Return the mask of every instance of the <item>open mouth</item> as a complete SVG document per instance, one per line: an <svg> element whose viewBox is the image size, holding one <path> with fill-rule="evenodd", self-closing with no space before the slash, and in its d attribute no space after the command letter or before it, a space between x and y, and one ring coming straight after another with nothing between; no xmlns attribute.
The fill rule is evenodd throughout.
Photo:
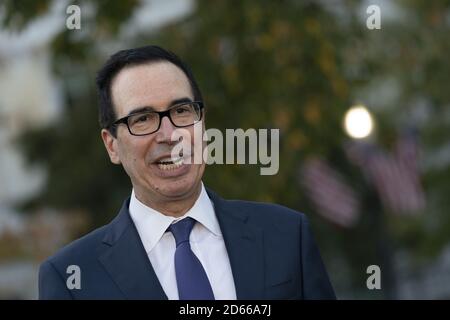
<svg viewBox="0 0 450 320"><path fill-rule="evenodd" d="M159 169L164 170L171 170L176 169L182 166L183 164L183 159L184 158L180 157L173 160L170 158L165 158L160 160L154 163L158 166Z"/></svg>

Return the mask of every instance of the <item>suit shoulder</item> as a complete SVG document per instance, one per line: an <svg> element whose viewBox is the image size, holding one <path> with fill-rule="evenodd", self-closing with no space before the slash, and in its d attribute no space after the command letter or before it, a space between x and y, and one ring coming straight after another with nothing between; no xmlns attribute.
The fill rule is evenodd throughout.
<svg viewBox="0 0 450 320"><path fill-rule="evenodd" d="M226 200L231 207L235 207L237 212L244 212L251 217L259 219L264 218L262 219L275 220L281 222L293 223L294 222L298 223L302 220L306 219L305 214L285 206L273 203L258 202L254 201L236 200Z"/></svg>
<svg viewBox="0 0 450 320"><path fill-rule="evenodd" d="M53 255L46 259L43 264L48 262L56 266L61 265L65 265L71 261L81 261L89 257L93 257L96 255L94 253L102 242L102 240L105 234L105 230L108 225L105 225L101 227L94 230L80 238L71 242L59 250Z"/></svg>

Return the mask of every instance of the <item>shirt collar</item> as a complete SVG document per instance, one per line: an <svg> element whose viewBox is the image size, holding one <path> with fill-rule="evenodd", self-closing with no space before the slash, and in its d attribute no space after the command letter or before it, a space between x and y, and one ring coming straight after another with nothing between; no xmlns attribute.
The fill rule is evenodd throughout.
<svg viewBox="0 0 450 320"><path fill-rule="evenodd" d="M133 188L130 200L129 211L132 219L137 229L147 253L151 251L159 241L171 224L186 217L191 217L197 221L216 236L222 236L218 221L214 211L213 204L209 198L202 182L201 187L201 191L199 196L191 209L187 211L184 215L178 218L167 216L152 208L147 206L137 199Z"/></svg>

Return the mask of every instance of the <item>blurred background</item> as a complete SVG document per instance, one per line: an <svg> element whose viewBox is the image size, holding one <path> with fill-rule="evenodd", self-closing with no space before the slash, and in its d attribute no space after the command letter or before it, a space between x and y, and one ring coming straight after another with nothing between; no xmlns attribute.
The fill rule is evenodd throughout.
<svg viewBox="0 0 450 320"><path fill-rule="evenodd" d="M117 50L155 43L172 50L190 65L200 85L208 111L206 126L212 128L280 128L280 169L276 176L261 176L258 165L209 165L203 182L224 197L279 203L307 214L338 297L342 299L450 299L450 58L450 1L346 1L342 0L320 1L139 0L121 1L21 1L5 0L0 6L0 299L37 299L37 273L40 262L70 241L110 221L117 213L122 202L131 192L130 182L122 169L110 163L99 134L95 80L96 72L107 58ZM369 290L367 267L378 265L381 271L381 289ZM66 11L71 4L80 7L80 29L69 29L74 11ZM370 5L379 7L380 29L370 29L374 22Z"/></svg>

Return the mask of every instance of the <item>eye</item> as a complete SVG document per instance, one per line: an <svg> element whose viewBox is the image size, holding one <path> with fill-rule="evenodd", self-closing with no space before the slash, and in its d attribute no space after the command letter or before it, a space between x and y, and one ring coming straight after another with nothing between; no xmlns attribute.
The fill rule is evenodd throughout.
<svg viewBox="0 0 450 320"><path fill-rule="evenodd" d="M139 114L141 115L136 115L130 119L132 121L130 121L132 125L135 125L145 123L149 123L147 122L151 121L151 115L149 114Z"/></svg>
<svg viewBox="0 0 450 320"><path fill-rule="evenodd" d="M145 122L148 121L148 117L149 119L148 115L140 115L135 121L135 123L141 122Z"/></svg>
<svg viewBox="0 0 450 320"><path fill-rule="evenodd" d="M188 106L179 106L181 107L177 107L175 111L177 115L178 114L189 113L190 111L190 107Z"/></svg>

